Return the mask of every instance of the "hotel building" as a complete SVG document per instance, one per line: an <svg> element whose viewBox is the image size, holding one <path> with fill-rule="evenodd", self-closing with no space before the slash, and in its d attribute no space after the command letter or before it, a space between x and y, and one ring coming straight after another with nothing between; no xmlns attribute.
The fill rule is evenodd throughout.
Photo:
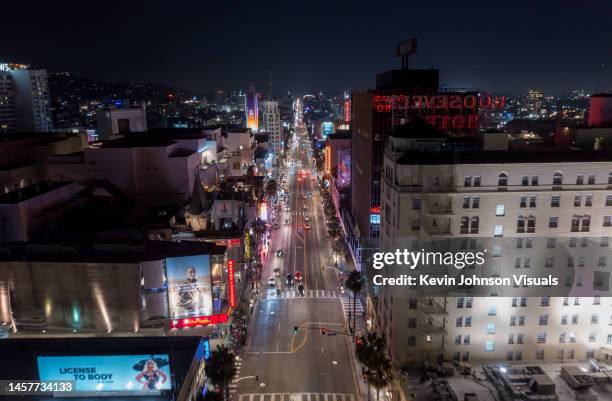
<svg viewBox="0 0 612 401"><path fill-rule="evenodd" d="M612 298L608 297L610 256L609 237L612 233L612 151L559 151L543 149L519 152L499 149L505 134L500 134L494 150L457 140L416 119L390 132L385 152L381 190L381 250L420 249L430 239L455 238L467 248L484 239L494 245L488 250L499 276L506 276L542 268L559 278L565 296L523 296L519 288L514 296L501 296L492 288L482 296L464 297L429 295L415 296L403 288L405 296L398 296L397 290L389 287L374 287L370 292L371 323L385 336L393 360L399 366L426 360L451 360L474 361L497 360L520 361L553 361L607 359L612 351Z"/></svg>

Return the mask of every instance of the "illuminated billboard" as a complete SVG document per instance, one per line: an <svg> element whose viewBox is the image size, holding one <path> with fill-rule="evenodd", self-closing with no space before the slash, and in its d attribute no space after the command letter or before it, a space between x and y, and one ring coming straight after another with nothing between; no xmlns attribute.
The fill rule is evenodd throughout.
<svg viewBox="0 0 612 401"><path fill-rule="evenodd" d="M321 124L321 131L322 137L324 140L328 136L334 133L334 126L333 122L326 121Z"/></svg>
<svg viewBox="0 0 612 401"><path fill-rule="evenodd" d="M75 382L76 392L118 392L122 393L170 390L171 385L168 355L163 354L157 355L124 355L70 356L41 356L37 357L38 374L41 381L53 380L64 381L70 380Z"/></svg>
<svg viewBox="0 0 612 401"><path fill-rule="evenodd" d="M245 98L245 102L246 124L247 128L251 128L255 133L258 129L259 119L258 97L258 93L248 93Z"/></svg>
<svg viewBox="0 0 612 401"><path fill-rule="evenodd" d="M196 255L171 258L166 259L166 266L168 285L169 311L170 318L192 317L197 316L209 315L213 314L212 295L211 272L209 255Z"/></svg>
<svg viewBox="0 0 612 401"><path fill-rule="evenodd" d="M351 162L351 148L344 150L338 151L337 170L337 177L340 184L342 186L350 184Z"/></svg>

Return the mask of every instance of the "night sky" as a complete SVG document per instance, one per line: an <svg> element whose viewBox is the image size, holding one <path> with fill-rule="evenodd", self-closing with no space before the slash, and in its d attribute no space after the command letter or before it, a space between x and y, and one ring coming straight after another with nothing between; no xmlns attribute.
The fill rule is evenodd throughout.
<svg viewBox="0 0 612 401"><path fill-rule="evenodd" d="M121 2L92 2L40 1L36 5L26 1L3 2L0 29L0 61L29 63L53 72L68 71L80 76L112 81L152 81L200 91L245 88L252 82L263 90L271 69L276 93L289 90L304 94L317 90L336 92L348 88L374 87L375 73L398 66L393 50L396 43L411 36L419 38L419 52L411 61L411 66L426 68L433 66L440 69L441 82L451 87L468 87L516 93L534 87L549 93L563 93L579 88L594 91L612 90L612 0L450 1L341 1L337 0L315 1L137 1L125 0Z"/></svg>

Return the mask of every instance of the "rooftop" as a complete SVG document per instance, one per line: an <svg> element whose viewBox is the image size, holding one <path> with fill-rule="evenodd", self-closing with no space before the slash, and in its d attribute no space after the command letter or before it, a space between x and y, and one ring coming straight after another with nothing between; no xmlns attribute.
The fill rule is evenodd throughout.
<svg viewBox="0 0 612 401"><path fill-rule="evenodd" d="M502 164L525 163L548 163L593 162L612 162L612 151L600 150L602 151L590 151L574 150L566 151L544 150L536 151L475 151L453 152L432 152L410 151L405 152L403 156L398 159L397 164L410 165L420 164L427 165L468 164Z"/></svg>
<svg viewBox="0 0 612 401"><path fill-rule="evenodd" d="M410 138L418 139L439 138L447 138L448 136L441 131L430 124L422 118L415 118L404 124L399 126L389 134L392 137L409 139Z"/></svg>
<svg viewBox="0 0 612 401"><path fill-rule="evenodd" d="M17 204L42 195L68 185L72 183L72 181L65 181L63 182L42 182L35 184L4 194L0 195L0 204Z"/></svg>
<svg viewBox="0 0 612 401"><path fill-rule="evenodd" d="M138 263L144 261L160 260L165 258L206 254L221 255L225 252L225 247L205 242L196 242L135 241L131 242L109 243L85 243L73 242L43 243L22 242L16 243L0 243L0 261L29 261L52 262L119 263Z"/></svg>

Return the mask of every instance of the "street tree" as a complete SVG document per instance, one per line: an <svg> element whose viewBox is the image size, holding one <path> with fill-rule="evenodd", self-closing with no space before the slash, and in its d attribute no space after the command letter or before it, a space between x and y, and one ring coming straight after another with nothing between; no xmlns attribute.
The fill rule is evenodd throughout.
<svg viewBox="0 0 612 401"><path fill-rule="evenodd" d="M223 395L224 400L229 400L229 384L236 373L235 354L230 349L223 346L217 346L217 349L211 352L209 360L206 362L205 371L206 376L211 380L212 384L218 387L219 393Z"/></svg>
<svg viewBox="0 0 612 401"><path fill-rule="evenodd" d="M356 270L354 270L349 273L345 282L345 287L350 290L353 295L353 331L352 329L353 336L356 332L356 307L357 297L362 290L363 284L363 278L360 272ZM349 303L350 301L350 293L349 295ZM350 326L350 320L349 323Z"/></svg>

